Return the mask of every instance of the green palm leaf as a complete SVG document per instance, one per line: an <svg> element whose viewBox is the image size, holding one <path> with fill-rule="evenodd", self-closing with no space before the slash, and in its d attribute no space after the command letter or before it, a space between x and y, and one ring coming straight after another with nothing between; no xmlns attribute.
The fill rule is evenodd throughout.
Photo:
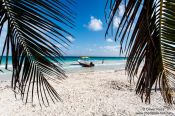
<svg viewBox="0 0 175 116"><path fill-rule="evenodd" d="M119 28L116 31L115 36L115 40L118 39L121 43L121 51L125 51L128 58L126 66L128 73L131 78L138 74L139 67L142 67L141 73L139 74L139 78L136 87L136 93L141 95L142 101L145 94L145 102L150 102L150 94L153 87L155 84L155 91L158 87L161 92L165 102L172 104L173 99L173 95L175 91L173 88L175 84L175 60L174 62L175 54L175 33L174 35L175 29L175 1L171 0L127 0L129 1L123 0L113 0L106 3L106 9L111 9L109 13L106 11L106 17L108 23L108 27L106 33L106 37L109 33L111 25L112 27L112 22L117 13L120 4L125 4L125 11L123 15L119 24ZM132 32L131 27L135 27ZM143 63L143 66L140 65Z"/></svg>
<svg viewBox="0 0 175 116"><path fill-rule="evenodd" d="M57 81L66 77L59 61L62 61L63 51L62 52L59 46L65 47L64 46L69 44L71 42L65 37L68 35L72 36L65 28L74 28L74 14L70 8L66 5L70 6L75 4L73 0L66 0L64 4L59 0L50 1L42 0L0 0L0 33L2 30L2 28L5 23L8 22L7 34L4 45L3 50L0 61L2 60L3 53L6 57L6 70L8 67L8 57L11 50L12 56L13 72L11 85L15 93L20 93L23 100L27 103L29 95L33 103L34 93L36 90L40 105L42 103L49 106L49 99L54 102L60 99L58 94L50 84L49 85L48 79Z"/></svg>

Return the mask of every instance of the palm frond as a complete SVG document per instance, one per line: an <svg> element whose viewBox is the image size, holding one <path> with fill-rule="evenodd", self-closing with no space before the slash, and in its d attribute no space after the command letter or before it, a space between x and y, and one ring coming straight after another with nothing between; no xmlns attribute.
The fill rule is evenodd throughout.
<svg viewBox="0 0 175 116"><path fill-rule="evenodd" d="M74 5L74 0L66 0L64 3L59 0L50 1L42 0L0 0L0 33L2 30L2 28L5 22L8 22L7 33L0 61L2 60L3 53L6 57L6 70L8 67L8 57L11 50L13 68L11 85L15 93L20 93L23 101L27 103L29 98L33 101L34 92L36 91L40 104L49 105L49 99L54 102L60 100L58 93L54 89L49 83L48 80L58 81L66 77L63 70L62 71L60 60L62 63L64 52L57 46L64 46L69 44L71 42L65 37L68 35L73 36L65 29L73 29L75 25L74 24L75 15L72 13L72 9L68 6Z"/></svg>
<svg viewBox="0 0 175 116"><path fill-rule="evenodd" d="M172 95L175 91L173 88L175 84L175 60L174 62L175 54L174 50L175 46L175 37L173 32L175 31L175 11L174 6L175 8L175 2L172 0L131 0L127 1L115 0L111 0L107 4L111 3L113 7L111 7L111 13L106 12L106 18L108 23L108 27L106 32L106 36L109 34L110 28L119 8L119 5L125 2L126 6L125 7L125 11L123 15L119 24L119 28L116 31L114 38L120 40L121 44L121 51L123 50L126 52L126 56L128 56L126 68L130 77L132 78L138 74L139 67L143 67L142 68L136 87L136 93L141 95L142 101L145 94L145 102L150 102L150 94L153 86L155 85L155 90L159 88L166 103L172 104L173 99ZM130 27L134 27L133 31ZM124 50L125 45L126 50ZM140 64L143 63L143 66ZM108 7L105 8L108 9ZM105 5L108 6L110 5Z"/></svg>

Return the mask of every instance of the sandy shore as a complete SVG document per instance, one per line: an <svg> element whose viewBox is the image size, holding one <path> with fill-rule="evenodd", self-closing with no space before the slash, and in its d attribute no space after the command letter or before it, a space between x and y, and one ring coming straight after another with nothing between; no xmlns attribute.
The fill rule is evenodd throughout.
<svg viewBox="0 0 175 116"><path fill-rule="evenodd" d="M29 103L26 105L19 99L15 99L13 91L10 88L10 81L0 81L0 115L3 116L62 116L131 116L142 116L144 112L147 115L157 115L159 116L172 115L173 112L175 116L175 111L173 108L169 109L169 106L165 105L161 96L159 92L155 93L154 91L152 94L151 104L142 103L140 97L136 95L134 89L134 85L130 85L124 71L117 71L112 70L108 71L99 71L87 73L72 73L68 74L68 78L60 83L59 85L54 84L55 89L56 89L63 101L55 104L51 104L50 107L42 107L42 108L38 105L33 105Z"/></svg>

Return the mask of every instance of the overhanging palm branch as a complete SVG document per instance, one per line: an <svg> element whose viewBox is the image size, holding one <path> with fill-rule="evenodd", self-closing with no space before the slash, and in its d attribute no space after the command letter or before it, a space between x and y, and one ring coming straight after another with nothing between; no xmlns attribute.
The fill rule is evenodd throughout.
<svg viewBox="0 0 175 116"><path fill-rule="evenodd" d="M136 93L141 95L142 101L145 94L145 102L150 102L150 94L153 87L155 84L155 90L159 88L163 97L165 102L171 104L173 103L173 95L175 91L174 86L175 88L175 27L175 1L173 0L114 0L107 0L106 7L106 17L108 23L108 27L106 32L106 36L108 35L113 22L114 18L117 14L120 5L125 3L125 11L123 15L119 24L119 28L117 30L116 28L115 39L120 40L121 44L121 51L125 51L128 57L126 67L127 72L131 78L138 74L139 67L142 67L141 73L140 73L136 87ZM140 65L143 61L143 67ZM108 9L110 9L110 12L107 12Z"/></svg>
<svg viewBox="0 0 175 116"><path fill-rule="evenodd" d="M61 67L61 63L58 63L63 59L62 57L64 53L61 51L60 46L65 47L71 42L65 37L68 35L72 36L69 32L64 29L69 28L74 28L74 14L70 8L66 5L72 6L75 2L72 0L65 0L63 4L60 0L49 0L51 1L43 0L0 0L0 33L2 30L2 28L6 21L8 22L7 33L0 61L2 61L3 53L6 57L6 64L5 68L8 69L8 57L11 50L13 68L12 79L11 85L15 93L20 93L23 101L27 103L29 97L33 103L34 92L36 92L40 104L42 103L49 106L49 99L54 102L60 99L58 94L50 84L49 85L48 79L50 80L57 81L66 77Z"/></svg>

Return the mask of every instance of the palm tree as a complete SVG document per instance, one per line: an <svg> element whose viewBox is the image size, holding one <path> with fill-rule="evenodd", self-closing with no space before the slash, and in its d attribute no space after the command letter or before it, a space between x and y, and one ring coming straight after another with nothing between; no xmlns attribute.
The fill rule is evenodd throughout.
<svg viewBox="0 0 175 116"><path fill-rule="evenodd" d="M42 104L49 105L49 99L54 102L60 99L58 94L50 84L48 81L49 80L57 81L66 77L61 67L62 57L64 53L60 48L60 46L65 47L71 42L65 37L68 35L73 36L65 29L70 28L68 29L74 28L74 19L75 15L70 7L73 7L76 3L72 0L67 0L63 3L59 0L53 0L49 1L43 0L0 0L0 32L2 32L2 29L6 22L8 24L7 29L7 36L5 37L5 41L1 57L0 62L2 61L2 56L5 55L6 57L6 70L8 67L8 56L12 54L12 65L13 65L11 86L16 93L20 93L22 100L27 103L29 95L33 103L34 90L36 90L40 105ZM58 62L56 64L52 62Z"/></svg>
<svg viewBox="0 0 175 116"><path fill-rule="evenodd" d="M175 87L175 51L175 1L173 0L113 0L107 0L105 11L106 17L108 23L108 27L106 33L107 37L110 33L110 28L114 24L112 23L117 14L120 5L123 4L125 7L125 11L123 15L119 24L119 28L114 31L116 31L114 39L120 40L121 46L121 53L124 51L128 57L126 67L127 72L128 70L128 75L132 78L138 74L139 66L141 69L136 87L136 93L141 95L142 102L145 95L145 102L150 102L150 96L151 90L155 85L155 90L159 88L164 99L166 103L172 104L173 100L172 94L174 94L175 90L173 87ZM143 67L141 65L143 61ZM110 12L107 10L110 9Z"/></svg>

